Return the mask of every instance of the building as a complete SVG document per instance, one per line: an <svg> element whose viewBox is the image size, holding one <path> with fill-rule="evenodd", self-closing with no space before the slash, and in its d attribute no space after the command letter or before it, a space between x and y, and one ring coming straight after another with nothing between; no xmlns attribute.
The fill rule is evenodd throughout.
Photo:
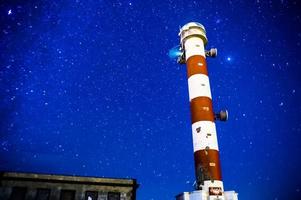
<svg viewBox="0 0 301 200"><path fill-rule="evenodd" d="M22 173L13 173L5 172L0 174L0 199L3 200L136 200L136 190L138 185L135 179L121 179L88 177L53 175L40 174Z"/></svg>

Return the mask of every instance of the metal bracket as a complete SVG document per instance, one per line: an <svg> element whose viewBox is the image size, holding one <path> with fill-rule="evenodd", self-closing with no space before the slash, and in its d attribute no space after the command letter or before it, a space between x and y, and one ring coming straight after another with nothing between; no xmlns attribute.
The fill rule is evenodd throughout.
<svg viewBox="0 0 301 200"><path fill-rule="evenodd" d="M177 59L177 63L181 64L185 64L186 63L185 54L183 51L181 54Z"/></svg>
<svg viewBox="0 0 301 200"><path fill-rule="evenodd" d="M226 110L221 110L219 113L215 114L215 120L226 121L228 120L228 111Z"/></svg>
<svg viewBox="0 0 301 200"><path fill-rule="evenodd" d="M205 51L206 58L207 57L212 57L213 58L217 56L217 48L212 48L208 51L209 50Z"/></svg>

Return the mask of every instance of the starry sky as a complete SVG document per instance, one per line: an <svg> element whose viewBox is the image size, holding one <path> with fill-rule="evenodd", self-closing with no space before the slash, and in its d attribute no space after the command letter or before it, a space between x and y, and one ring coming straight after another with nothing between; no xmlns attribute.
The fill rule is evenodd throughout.
<svg viewBox="0 0 301 200"><path fill-rule="evenodd" d="M55 1L21 0L11 0L0 2L0 171L35 172L90 176L136 178L140 184L138 191L138 200L161 200L174 199L175 194L193 190L194 174L193 153L186 67L178 64L168 56L169 49L179 45L178 28L191 21L201 22L206 28L209 41L207 48L218 47L218 57L207 60L215 112L225 108L229 109L229 122L216 122L225 190L236 190L239 194L239 199L276 200L301 199L301 143L301 55L301 1L277 0L239 0L209 0L189 1L167 0L130 1L114 0L59 0Z"/></svg>

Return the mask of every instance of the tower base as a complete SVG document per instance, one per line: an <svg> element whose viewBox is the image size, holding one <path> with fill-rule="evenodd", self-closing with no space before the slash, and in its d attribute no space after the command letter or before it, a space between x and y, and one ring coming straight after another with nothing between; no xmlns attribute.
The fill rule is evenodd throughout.
<svg viewBox="0 0 301 200"><path fill-rule="evenodd" d="M238 200L238 193L237 193L234 191L227 191L223 193L223 195L214 196L212 195L209 196L208 192L207 192L203 190L195 190L197 191L188 192L184 192L176 196L176 200Z"/></svg>

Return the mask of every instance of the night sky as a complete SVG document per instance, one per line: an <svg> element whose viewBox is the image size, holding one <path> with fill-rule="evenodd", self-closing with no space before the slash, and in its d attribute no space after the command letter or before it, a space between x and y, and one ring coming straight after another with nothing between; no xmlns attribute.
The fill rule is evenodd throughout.
<svg viewBox="0 0 301 200"><path fill-rule="evenodd" d="M197 21L205 26L209 42L206 48L218 47L218 57L207 60L215 112L225 108L229 109L229 122L217 122L217 130L225 190L238 191L240 200L274 200L301 199L301 33L301 2L281 0L217 1L172 1L152 0L136 1L94 0L30 1L18 0L14 1L1 1L0 8L0 171L11 171L90 176L136 178L140 184L138 191L138 200L172 200L177 193L193 190L194 174L193 153L186 67L178 64L168 56L169 49L179 45L178 28L191 21Z"/></svg>

